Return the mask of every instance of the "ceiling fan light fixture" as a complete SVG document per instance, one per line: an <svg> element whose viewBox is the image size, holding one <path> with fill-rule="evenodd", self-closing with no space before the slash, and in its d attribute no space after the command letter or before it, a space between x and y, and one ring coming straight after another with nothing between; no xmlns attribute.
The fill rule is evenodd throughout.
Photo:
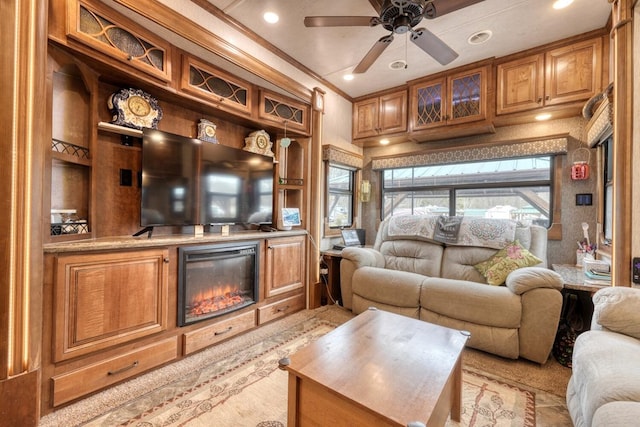
<svg viewBox="0 0 640 427"><path fill-rule="evenodd" d="M492 31L490 30L482 30L471 35L467 40L469 44L473 45L477 45L482 44L488 41L492 36Z"/></svg>
<svg viewBox="0 0 640 427"><path fill-rule="evenodd" d="M354 79L354 75L352 74L345 74L343 77L344 80L349 81L353 80Z"/></svg>
<svg viewBox="0 0 640 427"><path fill-rule="evenodd" d="M399 70L406 69L407 67L407 62L404 60L396 60L392 62L387 66L392 70Z"/></svg>

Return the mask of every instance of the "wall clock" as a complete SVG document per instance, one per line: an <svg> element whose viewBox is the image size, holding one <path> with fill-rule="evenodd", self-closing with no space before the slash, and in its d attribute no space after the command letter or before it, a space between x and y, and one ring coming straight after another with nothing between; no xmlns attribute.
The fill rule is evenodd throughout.
<svg viewBox="0 0 640 427"><path fill-rule="evenodd" d="M198 126L198 139L214 143L218 143L219 142L216 134L216 130L217 126L212 122L208 120L204 119L200 119Z"/></svg>
<svg viewBox="0 0 640 427"><path fill-rule="evenodd" d="M266 131L262 130L258 130L251 133L245 139L245 145L244 150L256 153L273 157L275 155L272 151L272 143L269 135Z"/></svg>
<svg viewBox="0 0 640 427"><path fill-rule="evenodd" d="M127 88L114 93L108 98L108 106L112 114L112 123L118 125L139 129L146 128L157 129L158 123L162 117L162 110L159 105L157 100L147 93L139 89Z"/></svg>

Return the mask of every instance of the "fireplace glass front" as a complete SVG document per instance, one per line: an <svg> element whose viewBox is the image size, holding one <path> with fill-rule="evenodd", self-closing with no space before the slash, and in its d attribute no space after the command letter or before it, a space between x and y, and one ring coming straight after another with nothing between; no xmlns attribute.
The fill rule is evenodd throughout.
<svg viewBox="0 0 640 427"><path fill-rule="evenodd" d="M183 326L231 312L255 303L258 298L258 259L256 255L259 247L258 242L239 242L241 243L186 247L179 248L179 277L178 308L178 325Z"/></svg>

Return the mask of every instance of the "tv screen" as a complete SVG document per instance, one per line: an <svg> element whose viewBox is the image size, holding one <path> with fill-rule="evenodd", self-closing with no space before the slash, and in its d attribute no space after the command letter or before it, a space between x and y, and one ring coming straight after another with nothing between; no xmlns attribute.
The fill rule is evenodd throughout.
<svg viewBox="0 0 640 427"><path fill-rule="evenodd" d="M142 143L142 175L141 226L212 224L271 224L273 196L273 158L234 148L151 129L144 129Z"/></svg>

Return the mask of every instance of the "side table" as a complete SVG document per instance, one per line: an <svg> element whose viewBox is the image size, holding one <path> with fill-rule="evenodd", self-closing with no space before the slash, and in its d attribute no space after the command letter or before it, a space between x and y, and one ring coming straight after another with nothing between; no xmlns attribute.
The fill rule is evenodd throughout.
<svg viewBox="0 0 640 427"><path fill-rule="evenodd" d="M330 249L321 252L321 256L324 264L326 265L327 273L323 275L326 280L326 286L323 286L321 294L321 305L325 305L331 302L330 300L341 301L340 272L340 263L342 259L342 250ZM328 293L328 292L330 292L330 299Z"/></svg>

